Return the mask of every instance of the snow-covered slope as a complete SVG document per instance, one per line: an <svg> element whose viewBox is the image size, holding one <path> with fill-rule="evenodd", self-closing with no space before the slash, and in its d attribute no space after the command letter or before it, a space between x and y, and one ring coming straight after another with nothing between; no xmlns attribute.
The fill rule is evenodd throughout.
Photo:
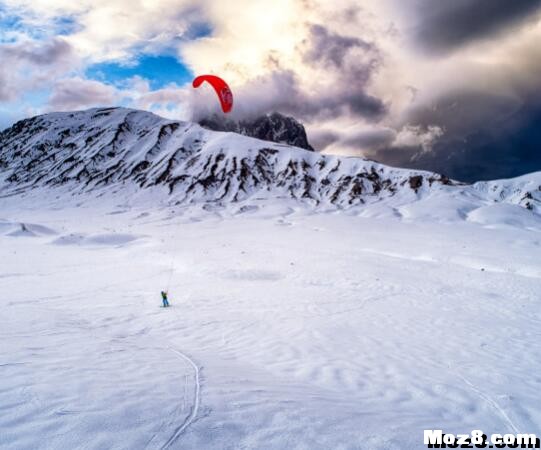
<svg viewBox="0 0 541 450"><path fill-rule="evenodd" d="M465 215L474 208L500 202L516 204L538 212L541 198L541 173L516 179L466 185L452 181L441 175L429 172L393 168L360 158L326 156L291 146L264 141L232 133L210 131L196 124L167 120L147 112L120 108L107 108L68 113L52 113L21 121L0 134L0 166L2 170L0 192L5 195L23 192L41 186L62 186L74 192L91 191L110 186L165 187L164 196L178 204L206 203L222 204L272 198L293 199L314 206L346 208L384 200L394 208L407 208L399 213L410 217L408 205L425 210L433 202L458 208L457 215ZM466 198L468 207L461 207Z"/></svg>
<svg viewBox="0 0 541 450"><path fill-rule="evenodd" d="M294 147L258 140L233 133L213 132L195 124L166 120L147 112L118 108L68 113L53 113L21 121L0 135L1 163L6 175L4 189L9 192L40 186L53 186L69 183L75 190L89 190L106 185L131 182L143 187L165 185L177 200L195 202L236 201L255 196L289 197L344 206L361 203L370 197L391 196L403 187L413 194L424 185L452 183L447 179L431 173L394 169L359 158L344 158L325 156Z"/></svg>

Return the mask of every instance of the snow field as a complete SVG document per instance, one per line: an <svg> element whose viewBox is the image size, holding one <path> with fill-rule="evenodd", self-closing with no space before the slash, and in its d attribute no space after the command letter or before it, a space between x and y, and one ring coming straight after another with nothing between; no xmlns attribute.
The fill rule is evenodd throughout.
<svg viewBox="0 0 541 450"><path fill-rule="evenodd" d="M49 448L120 449L147 448L284 449L422 449L423 429L442 429L451 434L481 429L487 433L541 433L540 389L541 273L539 232L509 222L500 227L461 219L450 223L401 216L361 217L355 214L318 214L277 204L236 214L196 210L89 204L52 209L5 202L0 223L0 448L21 449ZM173 308L160 308L159 291L168 287ZM23 222L33 234L15 233Z"/></svg>

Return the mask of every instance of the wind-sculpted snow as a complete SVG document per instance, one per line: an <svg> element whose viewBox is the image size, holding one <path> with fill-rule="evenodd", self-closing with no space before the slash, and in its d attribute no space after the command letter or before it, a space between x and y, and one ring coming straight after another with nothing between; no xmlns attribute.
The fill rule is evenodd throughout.
<svg viewBox="0 0 541 450"><path fill-rule="evenodd" d="M541 271L539 231L520 227L488 227L488 210L472 213L477 220L458 224L359 217L350 212L313 214L304 207L269 217L268 206L237 216L196 220L199 208L134 204L130 209L113 196L87 196L83 206L79 195L50 207L29 195L0 198L0 305L2 316L0 331L0 449L210 449L360 449L379 450L424 449L423 429L465 433L477 428L487 433L541 433L541 392L538 385L541 360ZM521 206L497 203L491 213L507 206L533 218L539 217ZM159 308L163 288L169 291L172 308ZM500 217L521 219L514 212L499 211ZM35 234L17 233L23 225ZM275 202L277 209L295 201ZM358 209L363 212L379 205L371 204Z"/></svg>
<svg viewBox="0 0 541 450"><path fill-rule="evenodd" d="M124 186L130 183L143 189L163 185L172 201L183 204L204 203L226 204L254 199L281 198L294 199L310 205L345 208L391 198L395 204L401 206L435 195L462 197L477 200L477 206L498 202L514 203L535 211L539 208L541 197L541 175L537 174L513 180L465 185L435 173L393 168L360 158L328 156L283 144L277 144L231 133L210 131L192 123L167 120L147 112L120 108L108 108L69 113L52 113L21 121L0 134L0 160L4 181L0 188L3 195L24 192L37 187L62 185L75 192L90 191L107 186ZM460 214L465 217L471 208Z"/></svg>

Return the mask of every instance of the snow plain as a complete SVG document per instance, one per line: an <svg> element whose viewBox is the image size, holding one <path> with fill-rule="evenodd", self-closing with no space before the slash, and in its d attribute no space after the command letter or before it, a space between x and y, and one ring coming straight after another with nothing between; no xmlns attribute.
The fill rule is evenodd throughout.
<svg viewBox="0 0 541 450"><path fill-rule="evenodd" d="M462 214L442 203L439 214L432 208L405 207L399 212L379 206L317 214L286 201L225 212L93 198L45 202L15 197L0 199L0 448L18 449L423 449L423 429L442 429L448 433L467 433L476 428L488 433L536 433L541 437L541 219L516 205L486 207ZM168 288L173 308L160 308L160 289Z"/></svg>

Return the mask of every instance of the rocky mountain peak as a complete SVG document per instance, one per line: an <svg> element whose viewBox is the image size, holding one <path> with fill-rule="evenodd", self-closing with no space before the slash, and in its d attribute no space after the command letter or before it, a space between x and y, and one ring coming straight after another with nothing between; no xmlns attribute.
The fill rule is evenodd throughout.
<svg viewBox="0 0 541 450"><path fill-rule="evenodd" d="M255 118L236 121L221 116L215 115L200 121L199 124L205 128L215 131L224 131L233 132L247 136L276 143L286 144L302 148L311 151L315 151L308 141L306 130L302 124L292 117L284 115L278 112L274 112Z"/></svg>

